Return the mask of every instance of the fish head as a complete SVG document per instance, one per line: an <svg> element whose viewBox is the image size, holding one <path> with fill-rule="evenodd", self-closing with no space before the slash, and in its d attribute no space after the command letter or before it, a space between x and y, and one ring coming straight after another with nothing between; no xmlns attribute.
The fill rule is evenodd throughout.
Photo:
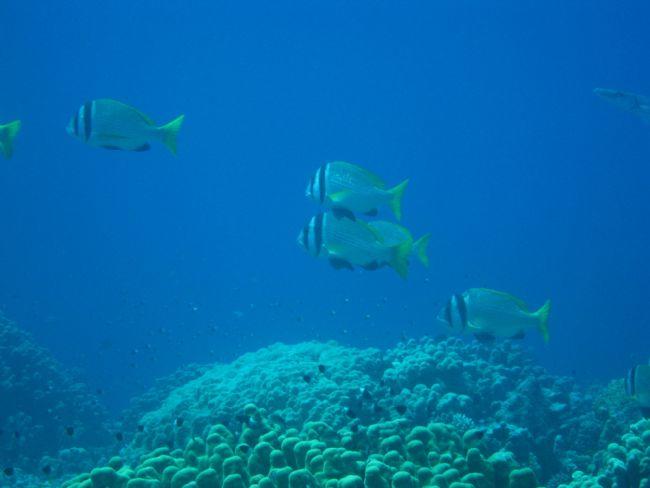
<svg viewBox="0 0 650 488"><path fill-rule="evenodd" d="M451 330L460 332L463 328L463 321L460 313L457 295L453 295L439 312L437 316L437 320L443 323Z"/></svg>
<svg viewBox="0 0 650 488"><path fill-rule="evenodd" d="M323 249L323 235L324 215L321 213L311 218L309 222L305 225L298 235L297 240L298 245L302 248L309 254L314 257L318 257Z"/></svg>
<svg viewBox="0 0 650 488"><path fill-rule="evenodd" d="M86 113L85 104L78 109L70 119L66 127L66 132L71 136L80 139L85 140L85 128L86 126L85 121Z"/></svg>
<svg viewBox="0 0 650 488"><path fill-rule="evenodd" d="M623 93L617 90L616 90L601 88L596 88L593 90L594 94L595 94L605 99L613 100L621 97Z"/></svg>

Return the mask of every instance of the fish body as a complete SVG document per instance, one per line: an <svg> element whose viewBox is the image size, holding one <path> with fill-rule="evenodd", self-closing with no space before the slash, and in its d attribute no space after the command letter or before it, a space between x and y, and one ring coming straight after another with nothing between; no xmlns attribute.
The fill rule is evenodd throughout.
<svg viewBox="0 0 650 488"><path fill-rule="evenodd" d="M0 154L2 154L5 159L9 159L12 157L13 153L14 140L20 130L21 126L21 122L17 120L4 125L0 125Z"/></svg>
<svg viewBox="0 0 650 488"><path fill-rule="evenodd" d="M314 257L327 259L333 267L353 269L358 266L368 270L374 270L386 265L393 267L404 279L408 273L408 257L411 247L410 243L402 243L392 246L387 246L382 240L380 235L365 222L344 217L336 217L332 212L324 212L313 217L300 233L298 237L298 244Z"/></svg>
<svg viewBox="0 0 650 488"><path fill-rule="evenodd" d="M114 150L137 151L144 151L149 150L152 141L159 141L166 145L174 155L177 151L177 136L184 119L183 114L166 125L158 126L148 117L136 109L121 102L109 99L99 99L84 103L68 123L67 130L68 134L92 146Z"/></svg>
<svg viewBox="0 0 650 488"><path fill-rule="evenodd" d="M322 165L314 174L308 184L305 192L307 197L321 204L327 208L345 210L353 214L355 213L371 215L376 215L379 207L389 205L399 221L402 215L401 204L404 192L408 183L408 179L393 188L387 189L383 180L373 173L357 165L341 161L334 161Z"/></svg>
<svg viewBox="0 0 650 488"><path fill-rule="evenodd" d="M550 309L550 301L546 302L538 311L531 312L523 301L507 293L483 288L472 288L461 294L454 294L438 315L438 319L456 331L473 334L479 338L492 338L496 337L521 338L528 329L537 329L541 332L545 342L549 341L548 320Z"/></svg>
<svg viewBox="0 0 650 488"><path fill-rule="evenodd" d="M429 259L426 251L430 238L430 234L426 234L415 241L410 231L406 228L393 222L379 220L368 223L381 237L385 245L394 246L406 242L410 243L411 255L415 255L425 267L429 267Z"/></svg>
<svg viewBox="0 0 650 488"><path fill-rule="evenodd" d="M630 370L626 378L626 390L629 395L636 399L641 409L642 413L646 418L650 418L650 365L637 365Z"/></svg>
<svg viewBox="0 0 650 488"><path fill-rule="evenodd" d="M650 98L645 96L635 94L618 90L595 88L594 93L620 109L636 114L650 121Z"/></svg>

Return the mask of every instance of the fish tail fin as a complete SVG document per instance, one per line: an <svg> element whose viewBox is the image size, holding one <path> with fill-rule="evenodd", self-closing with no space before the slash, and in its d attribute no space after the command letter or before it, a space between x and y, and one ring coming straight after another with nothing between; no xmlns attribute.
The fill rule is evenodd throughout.
<svg viewBox="0 0 650 488"><path fill-rule="evenodd" d="M168 147L171 152L175 155L177 154L177 137L184 120L184 115L182 115L167 124L160 127L162 138L163 143Z"/></svg>
<svg viewBox="0 0 650 488"><path fill-rule="evenodd" d="M21 127L21 123L18 119L4 126L0 126L0 149L4 157L9 160L13 154L13 141L19 131Z"/></svg>
<svg viewBox="0 0 650 488"><path fill-rule="evenodd" d="M392 248L392 257L390 262L390 266L404 279L407 279L408 275L408 267L409 265L408 258L412 250L412 243L406 241Z"/></svg>
<svg viewBox="0 0 650 488"><path fill-rule="evenodd" d="M429 258L427 254L427 247L429 243L431 235L429 232L418 239L413 243L413 247L415 251L418 258L425 267L429 268Z"/></svg>
<svg viewBox="0 0 650 488"><path fill-rule="evenodd" d="M550 335L548 327L548 322L549 316L551 309L551 301L547 300L541 308L535 312L535 316L539 319L539 329L541 333L545 343L548 343L550 339Z"/></svg>
<svg viewBox="0 0 650 488"><path fill-rule="evenodd" d="M409 181L408 178L402 182L394 187L388 190L388 193L391 195L390 206L398 221L400 221L402 217L402 200L404 193Z"/></svg>

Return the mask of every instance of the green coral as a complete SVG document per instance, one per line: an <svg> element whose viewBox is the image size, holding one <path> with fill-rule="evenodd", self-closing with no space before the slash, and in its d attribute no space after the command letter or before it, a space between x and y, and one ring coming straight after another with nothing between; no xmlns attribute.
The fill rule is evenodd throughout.
<svg viewBox="0 0 650 488"><path fill-rule="evenodd" d="M511 453L502 451L486 457L472 432L461 434L453 426L441 423L413 426L401 419L359 427L353 432L346 428L337 432L324 422L307 422L301 431L273 426L266 422L262 412L250 403L244 408L256 428L244 428L238 437L221 424L212 426L205 437L192 437L183 449L158 448L141 457L137 465L127 466L121 458L112 458L107 466L97 468L64 484L64 488L241 488L248 486L259 488L407 488L426 487L449 488L534 488L537 482L534 471L517 465ZM621 456L626 450L638 451L650 434L641 433L626 437L623 446L610 446L611 457ZM640 470L643 465L641 457L638 464Z"/></svg>

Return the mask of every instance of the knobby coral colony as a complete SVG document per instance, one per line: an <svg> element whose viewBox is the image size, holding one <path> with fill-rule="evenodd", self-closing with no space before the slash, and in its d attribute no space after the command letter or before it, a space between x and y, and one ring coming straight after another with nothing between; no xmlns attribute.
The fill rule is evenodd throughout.
<svg viewBox="0 0 650 488"><path fill-rule="evenodd" d="M183 449L159 448L141 457L140 462L132 468L125 466L120 458L112 458L106 467L97 468L64 484L63 488L171 487L226 488L255 487L312 487L319 486L349 488L362 487L401 487L434 486L454 488L478 487L487 488L494 487L531 488L537 485L535 474L530 468L519 468L510 452L498 452L486 458L475 444L480 441L481 434L473 429L462 434L452 425L440 423L412 427L407 419L398 419L365 426L335 431L324 422L306 422L301 429L285 428L269 421L261 409L250 403L244 409L245 425L238 437L223 425L217 424L210 427L205 436L194 436Z"/></svg>
<svg viewBox="0 0 650 488"><path fill-rule="evenodd" d="M509 341L488 346L454 339L406 341L387 352L349 348L333 343L278 344L244 356L229 364L193 370L188 381L172 390L166 381L158 394L149 392L147 404L159 403L156 410L129 414L140 421L119 457L66 482L63 487L263 487L334 486L341 487L436 486L442 488L528 487L544 482L553 488L574 478L571 486L593 486L596 481L605 487L639 487L649 465L647 424L638 423L630 436L624 434L639 414L619 383L592 391L577 387L571 379L549 376ZM619 449L610 442L623 436Z"/></svg>

